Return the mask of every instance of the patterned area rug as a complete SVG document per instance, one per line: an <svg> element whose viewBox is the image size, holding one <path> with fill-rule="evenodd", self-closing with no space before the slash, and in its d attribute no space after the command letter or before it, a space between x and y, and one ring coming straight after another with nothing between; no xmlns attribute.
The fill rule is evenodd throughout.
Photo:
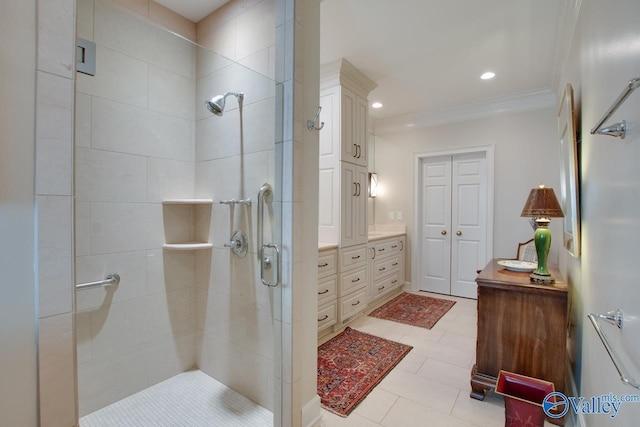
<svg viewBox="0 0 640 427"><path fill-rule="evenodd" d="M317 389L323 408L345 418L403 358L413 347L367 334L347 327L344 331L325 343L318 348L318 378Z"/></svg>
<svg viewBox="0 0 640 427"><path fill-rule="evenodd" d="M431 329L438 321L455 303L455 301L440 299L419 295L407 293L403 293L382 306L370 313L369 316L393 321L410 325Z"/></svg>

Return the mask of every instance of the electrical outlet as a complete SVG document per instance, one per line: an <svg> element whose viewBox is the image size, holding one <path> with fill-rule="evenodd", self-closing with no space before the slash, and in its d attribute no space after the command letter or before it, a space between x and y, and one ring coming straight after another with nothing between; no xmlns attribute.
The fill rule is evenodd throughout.
<svg viewBox="0 0 640 427"><path fill-rule="evenodd" d="M401 211L397 211L397 215L396 216L397 220L403 220L403 212Z"/></svg>
<svg viewBox="0 0 640 427"><path fill-rule="evenodd" d="M389 214L389 220L393 220L395 219L395 215L394 211L390 211Z"/></svg>

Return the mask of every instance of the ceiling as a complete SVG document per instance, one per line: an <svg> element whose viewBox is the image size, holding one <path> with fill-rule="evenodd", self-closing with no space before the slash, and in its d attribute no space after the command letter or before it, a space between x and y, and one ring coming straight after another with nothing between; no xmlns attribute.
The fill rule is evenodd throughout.
<svg viewBox="0 0 640 427"><path fill-rule="evenodd" d="M320 60L322 65L344 57L378 85L369 96L369 102L380 101L384 107L369 110L376 122L376 131L404 128L472 118L500 111L554 106L556 81L564 51L569 46L565 36L569 11L564 0L353 0L321 0L321 39ZM163 5L196 22L230 0L155 0ZM490 70L497 76L490 80L481 80L479 75Z"/></svg>
<svg viewBox="0 0 640 427"><path fill-rule="evenodd" d="M501 110L506 106L526 103L555 105L555 98L552 92L558 72L558 61L565 10L561 0L411 0L385 1L356 0L323 0L321 4L321 64L327 63L344 57L378 85L369 95L369 102L380 101L384 107L370 110L370 114L376 118L376 124L386 122L401 126L415 126L417 121L429 121L435 117L443 118L449 113L477 110ZM479 75L489 70L497 74L492 80L481 80Z"/></svg>
<svg viewBox="0 0 640 427"><path fill-rule="evenodd" d="M228 2L230 0L156 0L154 1L187 18L193 22L198 22L203 18L207 16L212 12Z"/></svg>

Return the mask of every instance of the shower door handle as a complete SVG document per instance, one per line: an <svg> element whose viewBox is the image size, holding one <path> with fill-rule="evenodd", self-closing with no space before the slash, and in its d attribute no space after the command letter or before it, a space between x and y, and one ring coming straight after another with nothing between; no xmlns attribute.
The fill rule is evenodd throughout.
<svg viewBox="0 0 640 427"><path fill-rule="evenodd" d="M260 256L261 262L260 269L261 281L263 285L271 287L277 287L281 280L280 254L280 250L277 244L270 243L262 245L260 252ZM275 259L276 270L277 268L276 278L275 282L271 282L264 279L264 266L268 258L265 257L265 248L271 248L275 249L276 261Z"/></svg>

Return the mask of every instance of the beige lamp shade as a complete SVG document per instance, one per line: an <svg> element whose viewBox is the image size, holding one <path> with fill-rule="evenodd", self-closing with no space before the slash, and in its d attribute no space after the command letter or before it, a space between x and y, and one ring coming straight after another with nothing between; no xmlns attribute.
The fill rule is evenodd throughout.
<svg viewBox="0 0 640 427"><path fill-rule="evenodd" d="M543 186L531 190L521 213L521 217L544 217L548 218L557 217L564 217L561 207L552 188L546 188Z"/></svg>

